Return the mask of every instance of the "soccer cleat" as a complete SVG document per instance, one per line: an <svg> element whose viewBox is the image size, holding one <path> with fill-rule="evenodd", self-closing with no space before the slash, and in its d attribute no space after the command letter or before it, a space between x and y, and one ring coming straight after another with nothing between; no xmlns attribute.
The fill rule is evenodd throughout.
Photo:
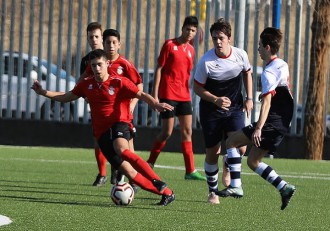
<svg viewBox="0 0 330 231"><path fill-rule="evenodd" d="M162 199L161 200L158 204L158 205L165 206L166 206L171 203L175 200L175 193L174 195L173 191L171 195L162 195Z"/></svg>
<svg viewBox="0 0 330 231"><path fill-rule="evenodd" d="M111 181L110 181L112 185L116 184L117 180L118 170L114 169L111 168Z"/></svg>
<svg viewBox="0 0 330 231"><path fill-rule="evenodd" d="M154 180L156 179L152 180L152 183L157 189L160 193L164 193L163 192L167 186L165 182L158 180Z"/></svg>
<svg viewBox="0 0 330 231"><path fill-rule="evenodd" d="M296 190L295 186L294 185L286 184L280 191L282 201L281 210L284 210L286 208L290 201L292 196L293 196Z"/></svg>
<svg viewBox="0 0 330 231"><path fill-rule="evenodd" d="M101 186L105 184L107 180L107 177L106 176L102 176L99 174L98 174L93 184L93 186Z"/></svg>
<svg viewBox="0 0 330 231"><path fill-rule="evenodd" d="M116 183L124 182L125 180L125 175L123 175L118 169L116 177Z"/></svg>
<svg viewBox="0 0 330 231"><path fill-rule="evenodd" d="M187 180L202 180L206 181L206 177L201 175L199 172L198 173L196 169L195 171L189 174L185 174L185 175L184 179Z"/></svg>
<svg viewBox="0 0 330 231"><path fill-rule="evenodd" d="M222 175L222 182L225 187L228 187L230 184L231 179L230 174L230 172L227 161L227 155L224 155L222 160L223 164L222 166L223 170Z"/></svg>
<svg viewBox="0 0 330 231"><path fill-rule="evenodd" d="M243 190L241 186L239 187L232 187L231 186L227 187L227 188L220 191L215 192L215 194L216 194L221 197L226 197L230 196L235 198L239 198L243 197Z"/></svg>
<svg viewBox="0 0 330 231"><path fill-rule="evenodd" d="M208 195L208 203L213 204L217 204L221 203L219 201L219 196L214 193L216 192L210 192Z"/></svg>
<svg viewBox="0 0 330 231"><path fill-rule="evenodd" d="M134 191L134 195L135 194L138 192L139 188L136 184L132 183L129 184L132 186L132 187Z"/></svg>

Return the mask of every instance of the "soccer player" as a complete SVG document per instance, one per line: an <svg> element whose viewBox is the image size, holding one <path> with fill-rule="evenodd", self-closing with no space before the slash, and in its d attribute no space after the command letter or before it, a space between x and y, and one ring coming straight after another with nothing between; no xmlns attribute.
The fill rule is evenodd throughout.
<svg viewBox="0 0 330 231"><path fill-rule="evenodd" d="M165 102L175 107L174 111L169 111L161 112L162 126L161 131L155 139L147 162L153 167L161 151L165 145L167 140L171 135L173 130L175 119L174 117L177 116L179 120L181 137L181 146L185 164L186 173L184 178L188 180L207 180L195 169L194 162L194 157L192 143L192 107L189 86L190 73L193 67L193 64L195 52L193 47L189 42L195 37L198 26L198 19L194 16L189 16L185 18L181 31L182 31L181 37L167 40L162 47L158 60L158 64L155 75L153 90L153 97L161 102Z"/></svg>
<svg viewBox="0 0 330 231"><path fill-rule="evenodd" d="M201 98L200 103L200 119L206 147L206 155L204 165L209 191L208 202L212 204L219 204L219 197L214 193L218 191L218 160L221 149L221 143L222 139L230 135L235 131L244 127L244 111L246 111L248 118L253 107L252 96L252 83L251 68L247 54L244 50L230 45L231 33L231 25L222 18L219 18L210 28L210 32L214 47L203 55L197 65L194 80L194 91ZM247 97L243 101L242 90L242 77ZM224 166L223 171L223 178L229 177L229 171ZM229 168L234 164L233 160L233 156L228 155ZM240 154L244 155L246 147L240 147ZM238 176L232 175L233 180Z"/></svg>
<svg viewBox="0 0 330 231"><path fill-rule="evenodd" d="M294 185L290 185L285 181L268 165L261 160L268 153L275 150L282 140L284 136L284 134L288 132L293 113L293 99L289 87L289 71L288 64L277 56L282 38L282 34L280 30L276 28L268 27L260 34L260 38L258 51L261 58L266 64L265 68L261 75L262 92L259 98L262 102L258 121L234 133L227 139L226 144L228 156L233 156L233 165L230 169L231 176L235 175L239 175L241 162L241 158L236 148L243 145L252 145L247 161L249 167L276 188L280 193L282 200L281 210L285 209L287 206L296 189ZM241 178L232 179L229 187L216 193L223 197L243 197L243 192Z"/></svg>
<svg viewBox="0 0 330 231"><path fill-rule="evenodd" d="M124 57L118 53L121 46L120 38L120 34L117 30L113 29L106 29L103 33L103 43L104 49L107 55L108 61L108 74L113 75L120 76L129 78L138 88L139 90L143 91L143 86L142 79L134 65ZM133 117L134 109L139 99L135 98L131 100L130 107L130 116L133 121ZM111 168L111 183L114 184L116 180L121 178L117 171ZM93 74L92 67L88 65L84 73L81 75L80 80L84 78ZM133 139L135 135L135 129L133 126L131 133L132 135L129 141L130 150L134 152L134 148ZM136 192L137 188L133 185L132 185Z"/></svg>
<svg viewBox="0 0 330 231"><path fill-rule="evenodd" d="M38 81L35 81L32 88L37 94L42 95L56 101L63 102L69 102L77 99L80 97L88 98L91 109L92 126L94 134L103 153L112 166L121 171L130 180L142 188L156 194L162 195L162 199L158 204L163 206L167 205L175 200L175 195L145 161L133 152L129 150L129 141L131 134L131 119L129 110L131 99L136 97L144 101L153 107L157 111L173 110L173 107L165 103L160 103L151 96L138 89L128 78L117 76L109 76L108 71L107 56L105 51L101 49L96 49L90 53L90 62L94 75L81 81L70 92L55 92L44 90Z"/></svg>
<svg viewBox="0 0 330 231"><path fill-rule="evenodd" d="M96 22L92 22L88 24L87 29L87 39L88 43L92 50L99 49L103 49L102 31L102 27L100 23ZM107 160L104 156L99 147L95 138L94 139L94 149L95 157L97 162L99 173L98 173L94 182L92 185L95 186L101 186L105 184L107 180L106 174L106 170ZM82 58L80 66L80 76L84 73L86 69L89 64L89 52L87 55Z"/></svg>

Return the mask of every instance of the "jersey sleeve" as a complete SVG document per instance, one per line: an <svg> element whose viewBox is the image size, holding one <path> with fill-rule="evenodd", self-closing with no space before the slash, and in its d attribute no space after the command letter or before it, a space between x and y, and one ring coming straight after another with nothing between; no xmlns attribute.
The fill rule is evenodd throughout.
<svg viewBox="0 0 330 231"><path fill-rule="evenodd" d="M202 58L197 64L194 76L194 81L200 85L204 85L206 83L208 75L205 63L205 60Z"/></svg>
<svg viewBox="0 0 330 231"><path fill-rule="evenodd" d="M125 91L125 95L126 95L130 98L135 98L137 93L138 93L139 89L137 87L133 82L126 78L122 78L122 90Z"/></svg>
<svg viewBox="0 0 330 231"><path fill-rule="evenodd" d="M251 64L250 64L248 56L246 51L244 50L242 50L243 59L244 65L243 72L247 72L247 71L251 70Z"/></svg>
<svg viewBox="0 0 330 231"><path fill-rule="evenodd" d="M141 77L134 65L132 63L128 62L127 64L125 76L129 77L130 80L136 85L141 84L143 82Z"/></svg>
<svg viewBox="0 0 330 231"><path fill-rule="evenodd" d="M83 82L85 81L80 81L80 82L75 85L75 86L71 91L71 92L79 97L83 97L84 98L86 97L83 91L83 87L84 83Z"/></svg>
<svg viewBox="0 0 330 231"><path fill-rule="evenodd" d="M158 57L158 65L162 67L165 65L169 52L170 47L169 46L169 41L166 41L163 45L159 56Z"/></svg>
<svg viewBox="0 0 330 231"><path fill-rule="evenodd" d="M266 95L273 92L277 86L278 84L278 82L275 75L271 72L267 71L264 71L261 76L262 91L262 95Z"/></svg>

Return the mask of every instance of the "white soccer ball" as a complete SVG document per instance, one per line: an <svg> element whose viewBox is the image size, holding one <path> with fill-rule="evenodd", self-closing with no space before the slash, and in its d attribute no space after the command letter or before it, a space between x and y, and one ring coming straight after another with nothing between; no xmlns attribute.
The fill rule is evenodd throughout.
<svg viewBox="0 0 330 231"><path fill-rule="evenodd" d="M134 191L132 187L129 183L125 182L118 182L112 187L110 195L113 202L117 205L127 205L131 204L134 198Z"/></svg>

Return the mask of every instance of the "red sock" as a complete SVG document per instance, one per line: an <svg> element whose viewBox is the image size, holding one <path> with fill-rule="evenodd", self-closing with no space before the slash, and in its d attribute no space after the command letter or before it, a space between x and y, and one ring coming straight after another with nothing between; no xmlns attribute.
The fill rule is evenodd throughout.
<svg viewBox="0 0 330 231"><path fill-rule="evenodd" d="M161 151L165 145L166 143L166 141L161 142L157 140L155 140L152 148L150 152L150 155L148 160L146 161L149 163L154 164L156 161Z"/></svg>
<svg viewBox="0 0 330 231"><path fill-rule="evenodd" d="M141 157L127 149L123 151L121 155L123 159L130 163L136 171L140 173L145 177L150 180L157 179L155 180L160 180L160 178L153 170L146 161L144 161Z"/></svg>
<svg viewBox="0 0 330 231"><path fill-rule="evenodd" d="M106 176L106 168L107 160L104 156L101 150L99 149L101 148L94 148L95 154L96 159L99 171L99 174L102 176Z"/></svg>
<svg viewBox="0 0 330 231"><path fill-rule="evenodd" d="M133 178L133 182L137 185L141 187L143 189L156 194L161 195L162 195L152 183L151 181L146 178L141 174L138 172L136 176Z"/></svg>
<svg viewBox="0 0 330 231"><path fill-rule="evenodd" d="M194 156L193 152L192 143L191 141L183 141L181 144L182 151L184 159L186 171L186 174L190 174L191 173L195 170L194 163Z"/></svg>

